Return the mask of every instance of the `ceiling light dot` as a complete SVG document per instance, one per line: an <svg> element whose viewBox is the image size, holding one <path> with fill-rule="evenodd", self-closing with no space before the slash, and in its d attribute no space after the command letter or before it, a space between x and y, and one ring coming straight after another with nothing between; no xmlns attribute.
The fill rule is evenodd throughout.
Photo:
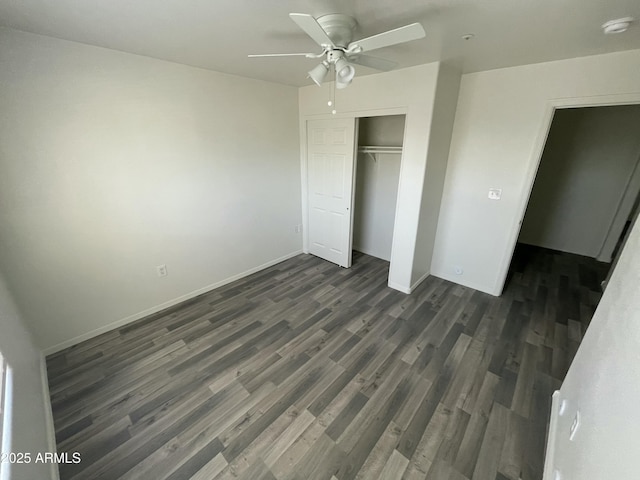
<svg viewBox="0 0 640 480"><path fill-rule="evenodd" d="M634 20L634 17L626 17L618 19L609 21L603 24L602 27L605 34L609 34L622 33L626 31Z"/></svg>

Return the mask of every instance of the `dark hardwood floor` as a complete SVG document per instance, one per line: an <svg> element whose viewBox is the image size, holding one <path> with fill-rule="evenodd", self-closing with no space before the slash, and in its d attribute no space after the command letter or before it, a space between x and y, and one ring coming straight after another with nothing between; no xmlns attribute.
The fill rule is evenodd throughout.
<svg viewBox="0 0 640 480"><path fill-rule="evenodd" d="M60 465L61 479L252 479L424 479L541 479L551 393L560 386L600 297L599 283L607 273L604 265L579 257L519 245L505 294L496 298L431 276L409 296L386 287L389 263L356 253L352 269L343 269L311 256L302 255L152 316L50 356L47 362L59 452L81 452L82 463Z"/></svg>

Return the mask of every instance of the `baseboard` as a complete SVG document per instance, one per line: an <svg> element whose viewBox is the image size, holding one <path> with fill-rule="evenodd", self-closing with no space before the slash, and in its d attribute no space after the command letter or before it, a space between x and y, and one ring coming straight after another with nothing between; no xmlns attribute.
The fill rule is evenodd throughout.
<svg viewBox="0 0 640 480"><path fill-rule="evenodd" d="M426 272L423 276L420 277L417 281L412 284L410 288L410 292L413 292L422 282L426 280L427 277L431 274L430 272Z"/></svg>
<svg viewBox="0 0 640 480"><path fill-rule="evenodd" d="M480 285L476 285L472 283L467 281L463 281L464 279L459 276L453 276L449 275L439 272L431 272L431 275L438 278L469 288L485 293L495 296L500 296L502 291L492 290Z"/></svg>
<svg viewBox="0 0 640 480"><path fill-rule="evenodd" d="M50 347L44 348L42 353L46 356L65 349L94 337L141 319L145 317L156 313L190 299L265 269L301 254L302 250L296 251L240 273L206 286L145 310L110 323L99 328L75 337Z"/></svg>
<svg viewBox="0 0 640 480"><path fill-rule="evenodd" d="M415 288L427 278L431 273L427 272L419 279L413 284L409 287L404 286L391 281L388 282L388 286L403 293L407 294L411 294Z"/></svg>
<svg viewBox="0 0 640 480"><path fill-rule="evenodd" d="M610 263L613 261L613 257L610 255L606 255L604 256L597 256L595 259L600 262L606 263Z"/></svg>
<svg viewBox="0 0 640 480"><path fill-rule="evenodd" d="M46 429L48 452L57 452L54 422L52 413L52 409L50 401L50 394L45 356L41 354L40 365L43 399L44 412L46 424ZM59 471L56 463L50 463L51 480L59 480Z"/></svg>
<svg viewBox="0 0 640 480"><path fill-rule="evenodd" d="M412 290L411 291L411 287L407 287L396 283L391 281L388 281L388 287L399 291L406 294L410 294Z"/></svg>
<svg viewBox="0 0 640 480"><path fill-rule="evenodd" d="M353 245L352 250L380 259L385 261L390 262L390 258L386 258L380 255L376 252L374 252L365 248L363 248Z"/></svg>

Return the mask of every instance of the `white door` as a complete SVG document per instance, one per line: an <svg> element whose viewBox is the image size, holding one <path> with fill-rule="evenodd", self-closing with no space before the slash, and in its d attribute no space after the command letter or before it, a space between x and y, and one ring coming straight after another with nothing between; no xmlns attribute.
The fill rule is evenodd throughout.
<svg viewBox="0 0 640 480"><path fill-rule="evenodd" d="M314 255L347 268L351 266L352 214L356 120L356 118L348 119L315 120L307 122L308 202L309 213L308 218L308 234L309 252Z"/></svg>

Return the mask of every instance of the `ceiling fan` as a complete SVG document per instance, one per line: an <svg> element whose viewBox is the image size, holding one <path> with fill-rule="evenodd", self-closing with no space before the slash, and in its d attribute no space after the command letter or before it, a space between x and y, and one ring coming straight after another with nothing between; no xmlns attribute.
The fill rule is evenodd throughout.
<svg viewBox="0 0 640 480"><path fill-rule="evenodd" d="M249 57L270 57L303 56L307 58L324 58L321 63L308 72L308 76L320 87L333 65L335 72L336 88L345 88L350 84L355 74L354 63L382 71L389 71L397 66L396 62L361 54L369 51L422 38L426 35L423 27L418 22L358 40L351 39L357 23L352 17L341 14L330 14L315 18L311 15L298 13L289 13L290 18L322 48L322 53L290 53L249 55Z"/></svg>

